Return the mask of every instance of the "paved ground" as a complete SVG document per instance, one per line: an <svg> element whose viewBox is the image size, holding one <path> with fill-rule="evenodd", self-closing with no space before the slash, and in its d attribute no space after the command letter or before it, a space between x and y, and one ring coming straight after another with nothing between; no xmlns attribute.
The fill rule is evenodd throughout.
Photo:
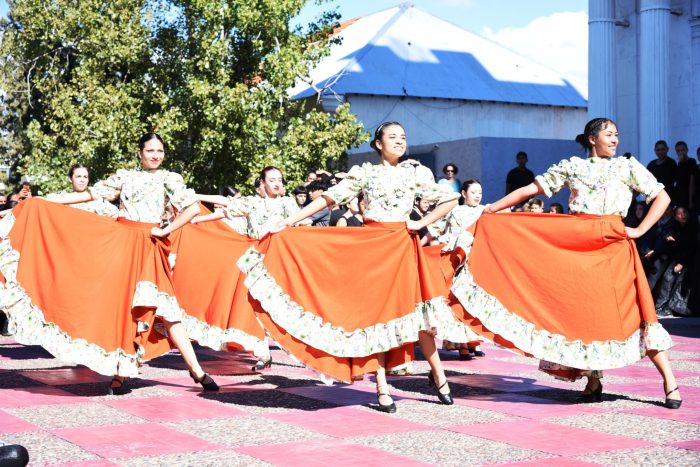
<svg viewBox="0 0 700 467"><path fill-rule="evenodd" d="M199 350L205 369L216 376L223 391L213 395L201 394L187 376L178 354L156 359L143 369L143 379L131 381L132 393L121 397L104 396L109 379L52 358L40 348L22 346L7 338L0 339L0 439L25 445L29 450L33 465L58 464L77 466L130 465L293 465L316 466L341 465L385 466L444 465L539 465L574 466L597 465L700 465L700 318L664 320L676 344L670 355L685 398L683 407L675 412L661 407L662 387L660 378L648 359L632 367L606 372L604 402L586 405L573 403L582 384L560 383L537 371L535 362L486 345L487 357L461 363L448 353L443 354L456 403L450 407L439 405L427 386L425 362L416 363L417 376L392 379L399 412L389 415L373 410L376 400L370 378L353 385L325 386L279 351L272 351L277 364L259 375L248 371L252 361L244 354L228 354Z"/></svg>

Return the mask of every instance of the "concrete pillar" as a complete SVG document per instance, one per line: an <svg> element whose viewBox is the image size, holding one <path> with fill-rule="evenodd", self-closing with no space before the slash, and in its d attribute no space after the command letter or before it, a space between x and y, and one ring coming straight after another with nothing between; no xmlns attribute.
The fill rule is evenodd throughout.
<svg viewBox="0 0 700 467"><path fill-rule="evenodd" d="M615 61L615 0L589 0L589 69L588 73L589 83L588 113L589 118L606 117L616 120L616 109L615 86L616 82Z"/></svg>
<svg viewBox="0 0 700 467"><path fill-rule="evenodd" d="M640 11L639 16L640 22L639 47L640 53L639 76L640 101L639 106L639 139L639 156L645 163L654 159L654 142L660 139L668 139L670 133L669 118L669 36L670 14L670 0L640 0Z"/></svg>

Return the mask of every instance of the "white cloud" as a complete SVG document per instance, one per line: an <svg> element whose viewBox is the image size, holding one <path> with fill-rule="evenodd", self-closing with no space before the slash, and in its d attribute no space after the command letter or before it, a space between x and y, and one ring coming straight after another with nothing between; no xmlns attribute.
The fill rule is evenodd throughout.
<svg viewBox="0 0 700 467"><path fill-rule="evenodd" d="M499 43L559 73L580 91L585 98L588 94L588 17L586 12L562 12L535 19L524 27L516 28L505 28L494 31L487 26L479 33L489 39Z"/></svg>

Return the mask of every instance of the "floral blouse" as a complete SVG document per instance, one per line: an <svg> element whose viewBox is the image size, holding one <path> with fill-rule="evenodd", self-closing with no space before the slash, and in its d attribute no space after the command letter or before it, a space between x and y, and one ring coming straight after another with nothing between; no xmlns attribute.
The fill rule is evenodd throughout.
<svg viewBox="0 0 700 467"><path fill-rule="evenodd" d="M179 174L160 169L151 171L140 169L119 169L116 174L96 184L89 190L96 199L103 198L109 200L120 199L119 216L130 220L148 223L160 224L168 201L179 211L197 202L196 193L192 190L187 188L182 178Z"/></svg>
<svg viewBox="0 0 700 467"><path fill-rule="evenodd" d="M456 207L445 216L439 219L432 224L428 226L429 233L439 242L446 245L443 251L449 251L454 250L461 235L465 234L467 229L478 220L486 207L482 205L475 206L461 205Z"/></svg>
<svg viewBox="0 0 700 467"><path fill-rule="evenodd" d="M246 197L235 198L229 197L230 202L226 210L229 217L233 219L243 216L247 217L247 234L249 237L259 239L266 235L275 225L295 212L299 211L299 207L294 199L290 197L265 198L258 196L244 196Z"/></svg>
<svg viewBox="0 0 700 467"><path fill-rule="evenodd" d="M96 199L91 201L78 203L68 204L67 206L83 210L107 217L116 218L118 217L118 208L104 199ZM47 199L50 200L54 197L70 192L62 192L47 195Z"/></svg>
<svg viewBox="0 0 700 467"><path fill-rule="evenodd" d="M655 198L664 188L647 169L634 158L616 157L590 157L585 159L578 157L572 157L550 167L544 174L537 176L536 180L549 198L565 185L570 188L569 208L571 213L581 213L601 215L625 215L632 200L632 190L639 192L649 200Z"/></svg>
<svg viewBox="0 0 700 467"><path fill-rule="evenodd" d="M459 198L459 194L452 191L449 186L437 184L430 170L423 166L414 162L404 161L395 166L366 163L360 166L354 166L343 181L327 190L324 195L330 198L337 204L346 204L359 192L364 192L367 203L365 210L365 218L379 222L404 222L408 220L416 198L424 199L430 202L442 203Z"/></svg>

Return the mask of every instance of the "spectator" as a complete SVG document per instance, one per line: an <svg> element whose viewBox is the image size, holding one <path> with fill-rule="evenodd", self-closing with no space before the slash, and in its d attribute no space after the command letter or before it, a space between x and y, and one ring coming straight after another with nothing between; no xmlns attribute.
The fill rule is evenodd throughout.
<svg viewBox="0 0 700 467"><path fill-rule="evenodd" d="M417 198L414 204L414 208L409 215L410 220L418 221L422 219L430 210L430 203L426 200ZM418 231L421 246L425 246L429 241L428 228L425 227Z"/></svg>
<svg viewBox="0 0 700 467"><path fill-rule="evenodd" d="M363 215L365 206L363 193L361 192L347 204L347 208L335 225L342 227L346 226L351 227L356 227L364 225Z"/></svg>
<svg viewBox="0 0 700 467"><path fill-rule="evenodd" d="M670 261L670 251L671 245L667 238L671 235L673 223L673 211L670 204L654 228L655 233L651 239L651 251L647 254L647 258L653 263L650 269L647 277L651 291L655 290L657 283L666 269Z"/></svg>
<svg viewBox="0 0 700 467"><path fill-rule="evenodd" d="M678 205L674 210L674 219L671 232L665 239L669 244L668 256L670 260L664 271L654 298L657 316L662 317L672 316L673 312L684 315L691 314L688 310L688 299L689 291L688 284L690 277L687 272L692 263L696 247L696 230L694 222L689 221L689 214L687 208Z"/></svg>
<svg viewBox="0 0 700 467"><path fill-rule="evenodd" d="M542 199L536 198L531 198L524 204L523 209L524 212L540 213L544 213L544 203Z"/></svg>
<svg viewBox="0 0 700 467"><path fill-rule="evenodd" d="M19 184L15 187L14 194L16 197L16 202L20 202L32 197L32 188L30 182L24 181Z"/></svg>
<svg viewBox="0 0 700 467"><path fill-rule="evenodd" d="M514 168L508 172L506 179L506 195L517 189L528 185L534 182L535 178L534 173L527 168L526 165L528 161L528 155L523 151L519 151L516 156L517 167Z"/></svg>
<svg viewBox="0 0 700 467"><path fill-rule="evenodd" d="M322 209L310 217L312 221L313 226L330 226L330 217L331 211L327 207ZM312 201L320 197L328 187L319 180L314 180L307 185L308 194L311 200Z"/></svg>
<svg viewBox="0 0 700 467"><path fill-rule="evenodd" d="M667 156L669 147L665 140L660 140L655 143L654 149L657 157L657 159L652 161L647 165L647 169L652 173L659 182L663 184L674 203L676 202L675 186L677 177L677 165L675 161Z"/></svg>
<svg viewBox="0 0 700 467"><path fill-rule="evenodd" d="M562 204L558 203L551 203L548 212L552 214L564 214L564 208Z"/></svg>
<svg viewBox="0 0 700 467"><path fill-rule="evenodd" d="M300 209L308 204L308 191L306 187L302 185L303 186L298 186L293 190L293 194L296 202L299 208Z"/></svg>
<svg viewBox="0 0 700 467"><path fill-rule="evenodd" d="M460 191L461 183L456 176L458 173L458 167L452 163L447 163L443 168L443 173L445 177L439 180L438 183L448 185L455 192L459 193Z"/></svg>
<svg viewBox="0 0 700 467"><path fill-rule="evenodd" d="M692 212L694 209L694 200L696 183L696 179L698 175L698 169L696 161L688 157L688 145L683 141L678 141L675 145L675 149L677 156L677 177L675 189L676 195L676 204L687 208Z"/></svg>

